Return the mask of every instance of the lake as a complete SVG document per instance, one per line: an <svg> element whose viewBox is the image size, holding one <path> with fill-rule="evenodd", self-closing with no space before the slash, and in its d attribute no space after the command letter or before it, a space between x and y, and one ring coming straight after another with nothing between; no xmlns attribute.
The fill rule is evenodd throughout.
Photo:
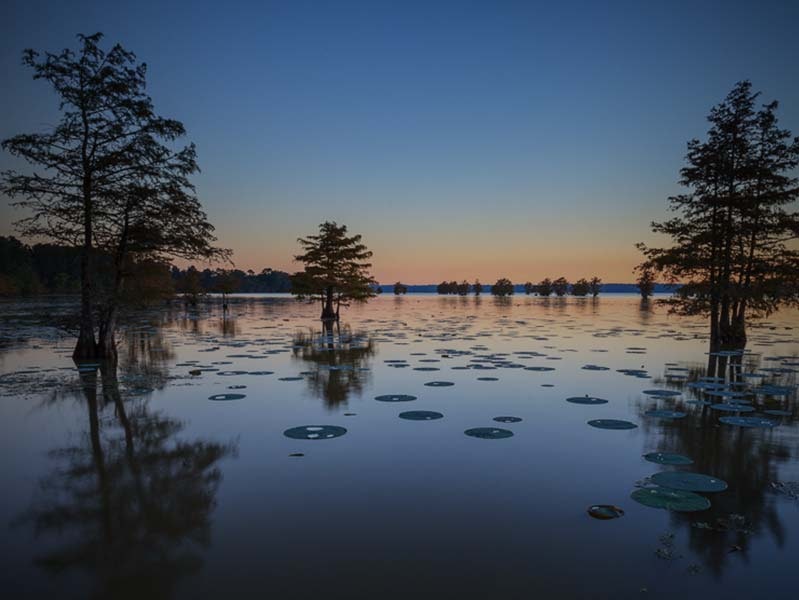
<svg viewBox="0 0 799 600"><path fill-rule="evenodd" d="M720 356L725 382L708 379L707 325L703 319L670 316L664 307L622 295L592 299L449 297L421 295L383 296L344 311L341 326L325 332L318 321L319 307L276 296L234 297L227 317L216 299L194 311L179 307L136 314L121 337L118 370L72 363L72 337L51 326L73 309L69 299L0 303L0 520L3 524L1 588L6 598L252 598L372 597L549 598L796 597L799 544L799 442L796 383L799 370L799 312L785 311L753 324L744 356Z"/></svg>

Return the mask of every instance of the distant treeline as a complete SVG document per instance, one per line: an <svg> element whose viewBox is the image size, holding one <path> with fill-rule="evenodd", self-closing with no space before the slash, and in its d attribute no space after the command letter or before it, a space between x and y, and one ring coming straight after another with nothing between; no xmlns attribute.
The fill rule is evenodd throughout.
<svg viewBox="0 0 799 600"><path fill-rule="evenodd" d="M396 284L380 286L380 293L419 293L453 295L467 295L475 293L475 285L467 282L443 282L439 284L400 284L399 289ZM639 284L634 283L601 283L601 294L632 293L636 294L640 292ZM672 284L654 283L653 288L653 293L672 293L679 289L680 284ZM537 285L529 288L530 284L513 284L514 294L538 294ZM481 286L480 293L490 293L491 285ZM570 285L568 294L573 289Z"/></svg>
<svg viewBox="0 0 799 600"><path fill-rule="evenodd" d="M0 295L6 296L48 294L77 294L80 290L80 249L56 244L44 244L26 245L16 238L0 236ZM266 268L259 273L235 269L197 270L194 266L182 269L166 264L148 262L128 265L131 272L131 282L126 288L131 293L149 288L146 295L150 296L158 290L158 297L167 297L177 292L196 294L215 292L230 293L289 292L291 288L289 273ZM97 290L101 293L105 285L106 265L110 258L98 250L94 260L97 273Z"/></svg>

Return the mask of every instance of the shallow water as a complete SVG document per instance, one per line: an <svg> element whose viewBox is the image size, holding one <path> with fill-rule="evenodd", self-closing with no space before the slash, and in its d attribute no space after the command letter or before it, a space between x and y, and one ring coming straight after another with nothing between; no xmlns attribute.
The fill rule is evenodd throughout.
<svg viewBox="0 0 799 600"><path fill-rule="evenodd" d="M771 390L748 398L755 411L741 415L769 418L774 428L743 428L721 423L718 418L737 414L691 403L705 393L685 385L704 375L708 360L704 320L675 317L628 296L560 300L516 297L508 301L414 295L382 298L346 311L343 326L327 336L317 320L318 308L280 297L236 297L226 319L217 305L138 314L122 338L118 372L88 367L79 373L70 359L71 338L46 325L69 311L69 302L0 303L0 519L4 524L1 585L5 597L130 598L265 597L508 597L613 598L723 595L728 598L795 598L799 501L787 483L799 481L796 374L799 369L799 313L782 312L753 327L742 368L747 389ZM727 482L726 491L702 493L711 509L681 513L641 505L630 497L654 473L676 470L702 473ZM694 464L673 466L648 462L641 455L657 451L687 456ZM594 504L618 505L623 517L597 521L586 512ZM588 420L630 421L638 427L618 430L588 426ZM683 412L684 418L668 419L645 414L654 409ZM676 390L680 395L643 394L652 390ZM608 402L580 402L587 396Z"/></svg>

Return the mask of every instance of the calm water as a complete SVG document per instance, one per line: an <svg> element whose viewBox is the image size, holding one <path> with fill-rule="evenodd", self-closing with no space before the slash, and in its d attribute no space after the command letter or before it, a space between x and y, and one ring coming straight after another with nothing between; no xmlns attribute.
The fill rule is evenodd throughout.
<svg viewBox="0 0 799 600"><path fill-rule="evenodd" d="M79 373L70 359L71 339L46 326L70 308L60 303L0 304L0 518L2 524L3 597L48 598L348 597L583 598L761 597L796 598L799 548L799 502L789 483L799 481L799 440L795 387L799 361L799 314L783 312L754 327L742 366L727 371L746 375L733 391L757 388L771 393L745 397L758 415L777 423L773 428L743 428L719 423L726 413L691 401L709 399L690 383L705 375L708 360L704 321L674 317L629 297L602 297L598 300L517 298L384 297L347 311L340 331L324 337L317 308L282 298L236 298L226 320L218 306L139 315L123 337L118 372L88 368ZM656 473L676 469L707 474L727 481L727 491L701 494L712 503L706 511L681 513L644 506L629 497ZM641 457L652 451L678 453L695 461L689 466L658 465ZM598 521L585 512L592 504L612 504L625 510L622 518ZM620 419L638 425L632 430L608 430L588 426L592 419ZM507 430L513 436L486 440L463 434L476 427ZM398 417L406 411L436 411L444 418L420 421ZM653 409L681 411L685 418L665 419L644 414ZM286 429L305 426L335 426L299 431L312 439L288 438ZM593 405L565 401L587 395L609 401ZM651 389L680 391L675 397L642 394ZM517 422L496 422L499 416L519 417Z"/></svg>

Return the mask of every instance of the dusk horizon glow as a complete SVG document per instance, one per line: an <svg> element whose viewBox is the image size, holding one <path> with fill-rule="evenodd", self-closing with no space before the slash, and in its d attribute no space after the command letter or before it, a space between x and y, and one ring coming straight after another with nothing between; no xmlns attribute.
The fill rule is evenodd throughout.
<svg viewBox="0 0 799 600"><path fill-rule="evenodd" d="M332 219L361 234L374 255L373 276L382 283L432 284L445 279L537 281L545 277L600 277L607 282L630 282L640 258L635 242L656 242L648 223L668 217L667 197L680 191L677 182L688 139L705 136L707 114L738 80L750 79L765 101L779 99L781 124L799 129L799 85L788 59L799 55L799 39L789 30L799 17L799 4L772 2L755 11L742 3L672 3L660 6L617 3L608 8L579 3L556 7L518 3L335 3L244 3L232 8L213 3L197 3L192 10L152 3L83 3L79 6L14 1L4 4L3 21L13 25L0 40L0 59L7 90L0 98L0 139L56 121L57 99L19 63L23 48L55 52L75 44L75 34L102 31L106 47L119 42L148 64L148 88L158 113L185 122L188 142L196 142L201 173L195 180L200 198L222 246L232 248L238 269L298 271L296 238L313 233L320 222ZM0 235L13 235L12 221L22 215L3 202ZM0 170L23 167L6 153L0 153Z"/></svg>

